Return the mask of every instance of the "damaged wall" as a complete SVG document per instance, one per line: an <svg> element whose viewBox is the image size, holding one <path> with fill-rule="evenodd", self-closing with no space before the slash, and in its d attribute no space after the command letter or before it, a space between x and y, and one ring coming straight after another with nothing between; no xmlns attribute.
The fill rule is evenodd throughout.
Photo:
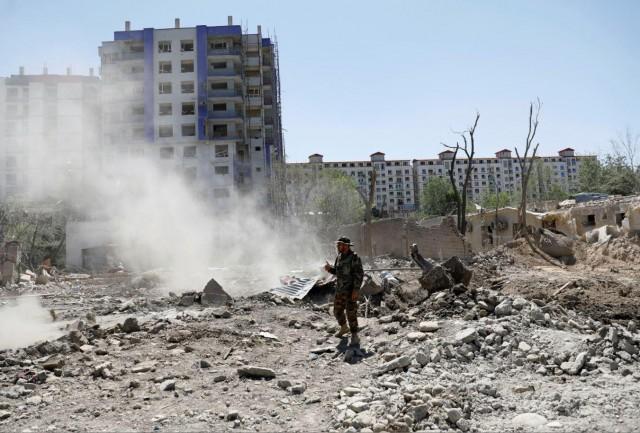
<svg viewBox="0 0 640 433"><path fill-rule="evenodd" d="M498 210L497 226L496 223L496 211L486 211L475 214L467 215L468 226L465 238L470 244L473 251L481 251L490 249L513 240L515 235L520 229L518 210L517 208L507 207ZM537 228L542 227L542 214L531 212L527 212L527 225L533 228Z"/></svg>
<svg viewBox="0 0 640 433"><path fill-rule="evenodd" d="M575 206L568 209L549 212L543 216L544 227L553 228L570 236L582 236L589 231L604 226L615 226L631 233L640 231L640 199L636 197L624 197L626 198L587 203Z"/></svg>
<svg viewBox="0 0 640 433"><path fill-rule="evenodd" d="M427 227L403 218L395 218L383 219L372 222L372 242L374 255L382 255L387 254L400 257L409 257L409 248L412 243L417 243L423 256L440 260L455 256L463 257L471 253L471 249L464 239L458 232L455 226L455 220L451 217L444 217L439 224L431 224ZM365 224L352 224L341 228L339 235L348 236L356 245L355 249L363 255L363 251Z"/></svg>

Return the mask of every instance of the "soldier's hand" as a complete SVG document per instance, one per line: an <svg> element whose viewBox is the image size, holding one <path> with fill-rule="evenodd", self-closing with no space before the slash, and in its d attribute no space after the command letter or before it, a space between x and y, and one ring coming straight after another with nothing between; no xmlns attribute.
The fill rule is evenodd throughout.
<svg viewBox="0 0 640 433"><path fill-rule="evenodd" d="M331 266L326 260L325 263L324 267L325 271L329 272L331 268Z"/></svg>
<svg viewBox="0 0 640 433"><path fill-rule="evenodd" d="M351 296L352 301L357 301L359 297L359 291L357 290L353 290Z"/></svg>

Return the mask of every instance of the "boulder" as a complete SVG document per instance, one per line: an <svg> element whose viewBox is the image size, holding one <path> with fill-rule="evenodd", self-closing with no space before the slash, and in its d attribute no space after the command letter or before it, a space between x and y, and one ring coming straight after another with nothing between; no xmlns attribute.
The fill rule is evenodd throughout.
<svg viewBox="0 0 640 433"><path fill-rule="evenodd" d="M127 317L124 322L120 325L123 332L128 333L130 333L140 331L140 327L136 318L134 317Z"/></svg>
<svg viewBox="0 0 640 433"><path fill-rule="evenodd" d="M540 427L546 424L547 420L545 417L535 413L525 413L518 415L512 419L513 425L517 427L530 428L535 428Z"/></svg>
<svg viewBox="0 0 640 433"><path fill-rule="evenodd" d="M453 279L454 283L459 284L463 284L464 286L468 286L471 280L473 274L472 270L465 266L459 258L455 256L453 256L443 263L442 266L448 270L450 274Z"/></svg>
<svg viewBox="0 0 640 433"><path fill-rule="evenodd" d="M423 289L427 291L430 294L438 291L450 289L454 285L454 281L447 269L442 266L436 264L430 271L423 273L421 277L419 277L419 281Z"/></svg>
<svg viewBox="0 0 640 433"><path fill-rule="evenodd" d="M222 287L216 280L212 278L206 285L202 292L201 301L202 305L224 305L228 303L232 300L231 296L226 293Z"/></svg>

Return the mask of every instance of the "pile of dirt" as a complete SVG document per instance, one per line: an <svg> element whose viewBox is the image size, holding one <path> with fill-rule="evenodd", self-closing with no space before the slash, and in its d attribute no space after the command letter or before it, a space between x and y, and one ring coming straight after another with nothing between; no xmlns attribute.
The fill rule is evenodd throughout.
<svg viewBox="0 0 640 433"><path fill-rule="evenodd" d="M627 266L630 264L640 264L640 239L636 236L624 236L613 238L603 243L589 244L582 242L579 243L578 253L577 257L579 261L592 267L615 265L620 266Z"/></svg>

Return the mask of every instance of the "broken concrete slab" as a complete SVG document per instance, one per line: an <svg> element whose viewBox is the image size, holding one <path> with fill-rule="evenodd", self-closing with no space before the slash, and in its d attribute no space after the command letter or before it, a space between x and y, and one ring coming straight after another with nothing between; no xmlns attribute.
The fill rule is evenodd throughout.
<svg viewBox="0 0 640 433"><path fill-rule="evenodd" d="M461 260L457 257L453 256L443 263L442 266L448 270L450 274L453 279L454 283L459 284L463 284L464 286L468 286L471 280L473 274L472 270L463 264Z"/></svg>
<svg viewBox="0 0 640 433"><path fill-rule="evenodd" d="M203 290L200 300L202 305L224 305L232 301L232 297L227 293L224 290L220 284L213 278L209 280L209 281Z"/></svg>

